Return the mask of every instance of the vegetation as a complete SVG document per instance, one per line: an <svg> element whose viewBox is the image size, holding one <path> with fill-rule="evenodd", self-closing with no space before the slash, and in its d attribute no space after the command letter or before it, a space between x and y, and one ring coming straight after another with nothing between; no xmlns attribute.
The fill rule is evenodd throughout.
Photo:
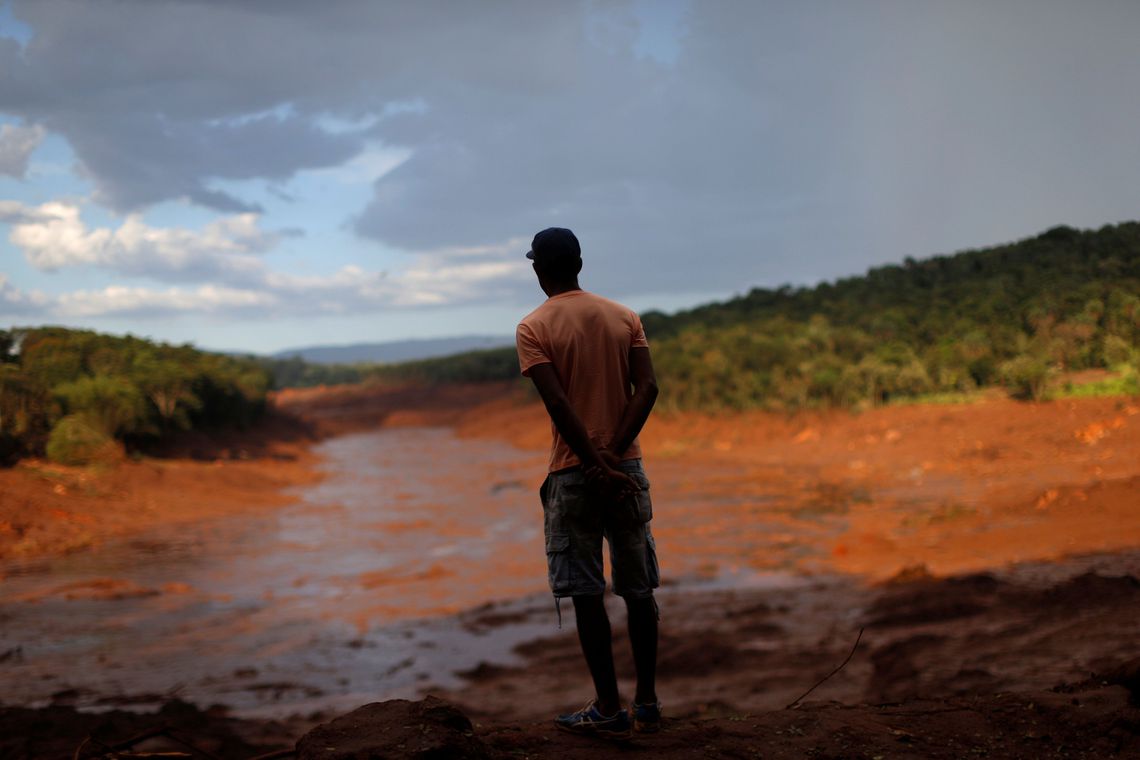
<svg viewBox="0 0 1140 760"><path fill-rule="evenodd" d="M287 358L250 357L271 376L274 388L297 388L358 383L365 379L376 366L365 363L345 364L321 364L308 362L298 356Z"/></svg>
<svg viewBox="0 0 1140 760"><path fill-rule="evenodd" d="M0 461L10 461L23 455L44 454L59 462L81 463L107 456L112 450L140 446L182 430L248 425L263 412L271 376L253 361L202 352L191 347L159 344L131 336L119 337L55 327L0 331Z"/></svg>
<svg viewBox="0 0 1140 760"><path fill-rule="evenodd" d="M969 398L979 388L1000 384L1018 399L1140 392L1140 223L1127 223L1087 232L1061 227L1013 244L875 268L861 276L800 288L755 289L743 296L670 315L652 311L643 316L662 386L662 405L675 408L724 409L875 405L917 399ZM516 379L518 363L512 348L485 350L392 365L315 365L299 359L236 358L142 340L51 327L0 332L0 459L44 453L62 461L86 461L105 455L108 445L133 447L184 429L248 424L263 411L267 388L368 381L439 383ZM1091 384L1057 386L1064 372L1099 368L1112 369L1113 375Z"/></svg>
<svg viewBox="0 0 1140 760"><path fill-rule="evenodd" d="M1140 223L1127 223L1087 232L1059 226L1035 237L1006 245L870 269L865 275L799 288L755 289L743 296L670 315L654 312L642 315L662 384L662 404L675 408L724 409L875 405L915 398L967 397L978 388L1002 384L1015 398L1040 399L1063 372L1108 367L1129 379L1140 364ZM352 379L411 379L428 382L497 380L517 376L513 349L501 349L396 365L351 368ZM349 369L325 368L306 370L334 375ZM1134 381L1123 380L1113 386L1128 391Z"/></svg>
<svg viewBox="0 0 1140 760"><path fill-rule="evenodd" d="M1054 391L1052 395L1058 398L1069 398L1129 395L1130 396L1140 396L1140 371L1135 366L1124 365L1117 367L1117 372L1113 376L1100 380L1078 384L1066 383L1060 388Z"/></svg>
<svg viewBox="0 0 1140 760"><path fill-rule="evenodd" d="M1140 224L1128 223L1087 232L1059 226L1033 238L993 248L872 269L867 274L807 288L756 289L742 297L672 315L648 313L643 318L662 380L664 401L672 406L711 408L799 408L804 406L874 404L929 394L965 393L987 385L1004 385L1018 398L1041 398L1053 378L1063 372L1093 368L1111 368L1127 377L1140 365Z"/></svg>
<svg viewBox="0 0 1140 760"><path fill-rule="evenodd" d="M419 382L426 383L483 382L518 378L518 359L512 347L470 351L449 356L390 364L311 364L298 357L286 359L256 359L261 366L272 375L274 388L305 387L363 382Z"/></svg>

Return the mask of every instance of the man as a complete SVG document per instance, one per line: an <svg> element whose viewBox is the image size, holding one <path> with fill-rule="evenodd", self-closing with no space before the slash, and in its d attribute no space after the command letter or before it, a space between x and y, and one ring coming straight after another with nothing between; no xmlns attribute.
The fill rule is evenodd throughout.
<svg viewBox="0 0 1140 760"><path fill-rule="evenodd" d="M660 584L654 542L648 523L653 513L637 438L651 410L658 392L649 349L639 317L627 307L582 290L577 282L582 263L579 241L569 229L550 228L535 234L528 254L547 300L519 323L516 340L522 374L532 379L552 420L552 444L548 475L541 489L549 582L556 601L572 596L579 639L597 693L583 710L556 717L555 724L563 730L624 738L634 731L651 732L660 728L661 709L655 690L658 609L652 591ZM625 599L637 681L636 694L628 712L621 707L613 661L610 624L604 604L603 535L609 545L613 592Z"/></svg>

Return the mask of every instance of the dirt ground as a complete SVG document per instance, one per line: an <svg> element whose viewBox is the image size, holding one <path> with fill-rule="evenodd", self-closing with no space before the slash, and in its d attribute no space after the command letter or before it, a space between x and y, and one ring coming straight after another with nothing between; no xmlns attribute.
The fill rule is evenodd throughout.
<svg viewBox="0 0 1140 760"><path fill-rule="evenodd" d="M357 719L320 713L277 723L229 718L223 705L203 709L174 700L158 712L140 715L121 711L92 715L61 706L42 709L0 708L0 758L111 757L109 750L148 732L162 732L133 745L135 752L192 752L189 745L223 758L250 758L277 751L276 757L482 757L591 758L602 756L769 758L1126 758L1140 756L1140 625L1134 612L1140 605L1140 550L1013 566L1002 571L951 577L900 579L871 587L842 578L812 580L799 588L663 592L659 691L667 714L661 733L621 744L559 733L549 718L586 694L587 677L571 630L522 645L523 662L510 668L482 664L465 674L467 687L432 694L459 708L473 724L450 727L408 717L407 704L373 703ZM341 723L339 752L311 739L294 755L295 743L315 726ZM507 621L493 605L462 615L456 625L482 624L489 631ZM615 649L620 673L632 671L627 648L619 636ZM852 654L848 663L792 709L787 708ZM453 751L417 755L413 741ZM614 608L615 627L621 631L621 610Z"/></svg>
<svg viewBox="0 0 1140 760"><path fill-rule="evenodd" d="M146 532L149 528L277 507L289 501L284 489L317 481L316 458L308 449L321 436L313 425L291 416L271 413L255 430L221 435L188 435L140 460L126 458L89 467L68 467L37 459L24 460L10 468L0 468L0 561L28 561L86 550L114 537Z"/></svg>
<svg viewBox="0 0 1140 760"><path fill-rule="evenodd" d="M1140 401L1125 399L1086 399L1029 404L993 397L972 404L896 406L856 413L657 415L642 436L656 503L654 529L668 585L662 590L661 693L670 719L663 733L622 748L552 733L548 716L586 701L586 674L571 630L521 646L522 663L511 668L484 665L466 674L467 686L442 695L475 720L475 733L491 756L575 757L636 753L657 757L1140 757L1135 663L1140 647ZM290 392L276 398L283 416L245 439L185 441L170 457L127 461L98 472L30 462L0 473L0 558L23 560L93 546L106 537L159 524L282 504L282 489L317 477L308 444L319 437L381 426L450 425L466 438L502 438L531 451L548 446L549 424L540 405L515 384L437 389L345 388ZM317 714L279 725L235 721L218 708L212 714L246 743L224 757L288 747L305 730L334 716ZM0 744L0 757L56 757L34 738L35 713L0 710L2 733L25 731L22 747ZM797 587L722 589L717 579L770 570L802 578ZM52 716L54 752L72 739L69 754L93 728L89 716ZM796 710L781 709L846 658L861 627L865 632L851 661ZM619 673L632 671L627 646L616 636ZM212 737L222 723L199 722L196 735ZM486 616L493 632L494 609L467 613ZM615 632L621 632L622 611L615 605Z"/></svg>
<svg viewBox="0 0 1140 760"><path fill-rule="evenodd" d="M1140 546L1140 399L1098 398L1023 404L995 393L971 404L889 406L861 412L803 412L791 415L756 412L725 414L662 413L651 418L641 438L658 508L654 531L676 576L701 576L710 555L717 555L718 571L790 569L800 572L844 572L879 581L910 567L937 575L975 571L1019 561L1047 559ZM281 408L306 417L321 430L343 432L383 425L450 425L465 437L502 439L527 450L548 448L550 423L541 405L514 383L428 390L349 388L292 392L279 398ZM796 531L772 532L772 523L783 519L799 528L812 521L820 527L809 546ZM753 525L763 525L763 533L747 534Z"/></svg>

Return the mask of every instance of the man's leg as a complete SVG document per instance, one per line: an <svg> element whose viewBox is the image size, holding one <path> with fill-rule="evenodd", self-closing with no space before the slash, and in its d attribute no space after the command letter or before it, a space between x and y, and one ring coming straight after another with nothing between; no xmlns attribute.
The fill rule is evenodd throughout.
<svg viewBox="0 0 1140 760"><path fill-rule="evenodd" d="M573 596L579 641L596 689L598 711L605 716L613 715L621 710L613 659L611 627L604 604L604 595ZM654 620L654 633L657 626Z"/></svg>
<svg viewBox="0 0 1140 760"><path fill-rule="evenodd" d="M657 705L655 685L658 633L657 610L652 591L659 586L659 571L654 540L648 522L652 516L649 483L638 461L624 465L639 487L636 501L623 505L626 510L616 509L611 511L606 533L610 546L611 565L613 572L614 591L625 599L628 613L628 629L637 677L637 687L634 702L641 705Z"/></svg>
<svg viewBox="0 0 1140 760"><path fill-rule="evenodd" d="M642 598L625 598L628 614L628 630L636 672L637 684L634 701L639 704L656 704L655 678L657 654L658 624L656 607L653 596Z"/></svg>

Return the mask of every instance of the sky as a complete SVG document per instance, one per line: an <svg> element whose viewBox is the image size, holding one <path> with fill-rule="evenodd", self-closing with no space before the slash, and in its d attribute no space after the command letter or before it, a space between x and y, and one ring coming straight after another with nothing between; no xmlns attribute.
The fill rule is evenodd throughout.
<svg viewBox="0 0 1140 760"><path fill-rule="evenodd" d="M544 298L524 255L535 232L550 225L573 228L583 247L583 287L639 309L673 310L780 284L806 285L862 272L871 266L1022 239L1061 223L1088 229L1140 217L1140 4L1132 0L925 0L765 2L761 0L516 0L381 2L374 0L0 0L0 326L59 324L217 349L266 353L290 347L474 334L512 335L517 321Z"/></svg>

